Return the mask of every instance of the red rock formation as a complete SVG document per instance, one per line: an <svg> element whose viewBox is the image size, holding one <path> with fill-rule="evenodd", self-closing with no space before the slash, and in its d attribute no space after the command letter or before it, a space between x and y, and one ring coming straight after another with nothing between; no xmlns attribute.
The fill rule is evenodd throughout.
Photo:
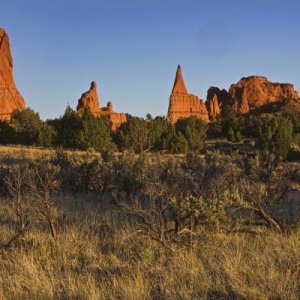
<svg viewBox="0 0 300 300"><path fill-rule="evenodd" d="M247 113L253 111L262 106L267 104L281 101L285 99L298 99L299 95L294 89L293 84L285 84L275 83L269 82L266 77L252 76L250 77L243 78L236 84L231 85L229 92L232 98L232 109L238 113L242 114Z"/></svg>
<svg viewBox="0 0 300 300"><path fill-rule="evenodd" d="M170 96L168 112L168 119L170 123L174 124L178 119L193 116L195 116L200 119L208 122L209 121L207 109L203 101L196 96L188 93L183 79L181 68L182 67L178 66L172 92Z"/></svg>
<svg viewBox="0 0 300 300"><path fill-rule="evenodd" d="M219 88L215 87L210 87L207 93L207 99L206 104L210 119L210 120L214 120L217 115L221 113L222 108L226 105L230 105L231 103L231 97L230 95L225 89L221 90Z"/></svg>
<svg viewBox="0 0 300 300"><path fill-rule="evenodd" d="M100 107L99 98L97 90L97 84L93 81L91 84L90 90L82 94L81 98L78 100L77 111L81 116L85 108L89 108L94 115L96 116L100 116L105 115L109 116L111 124L111 127L113 131L117 129L122 123L126 122L126 115L123 113L117 113L113 112L113 106L111 102L110 101L107 103L107 107Z"/></svg>
<svg viewBox="0 0 300 300"><path fill-rule="evenodd" d="M89 90L81 95L81 98L78 100L77 111L80 115L81 114L83 113L85 108L88 107L90 110L94 115L98 115L101 113L101 109L100 107L98 94L97 89L97 85L95 81L91 82L91 86Z"/></svg>
<svg viewBox="0 0 300 300"><path fill-rule="evenodd" d="M249 77L243 78L236 84L232 84L229 90L229 94L226 90L221 90L215 87L211 87L208 91L206 104L210 118L210 120L214 120L216 115L222 111L225 106L229 106L236 112L240 114L251 113L259 114L264 113L272 113L287 109L290 111L299 112L299 94L294 89L293 85L276 83L269 82L267 78L259 76L251 76Z"/></svg>
<svg viewBox="0 0 300 300"><path fill-rule="evenodd" d="M208 109L209 115L214 118L215 117L219 114L220 114L221 110L219 104L217 94L214 94L210 101L208 103L208 107L209 105Z"/></svg>
<svg viewBox="0 0 300 300"><path fill-rule="evenodd" d="M13 72L13 63L8 36L4 29L0 28L0 120L10 120L13 110L24 110L26 107L25 101L17 89L14 81Z"/></svg>

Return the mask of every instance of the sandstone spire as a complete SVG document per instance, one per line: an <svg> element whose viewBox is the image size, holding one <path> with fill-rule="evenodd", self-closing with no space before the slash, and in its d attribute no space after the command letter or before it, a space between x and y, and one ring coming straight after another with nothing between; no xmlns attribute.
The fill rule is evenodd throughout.
<svg viewBox="0 0 300 300"><path fill-rule="evenodd" d="M90 88L87 92L83 93L81 97L78 101L77 110L79 114L82 114L85 108L88 107L91 111L92 113L96 115L99 114L101 110L100 107L99 99L97 90L97 86L96 82L92 81L91 84Z"/></svg>
<svg viewBox="0 0 300 300"><path fill-rule="evenodd" d="M168 113L168 118L169 122L173 124L177 122L178 119L183 118L194 116L205 121L209 121L208 114L206 106L203 101L196 96L188 93L184 83L181 68L182 67L178 66L175 79L173 88L170 97Z"/></svg>
<svg viewBox="0 0 300 300"><path fill-rule="evenodd" d="M111 101L108 102L106 107L100 107L100 105L96 82L92 81L90 89L87 92L83 93L81 97L78 101L77 110L78 114L81 115L84 111L85 108L89 108L93 115L98 116L107 115L109 118L111 123L111 127L113 131L117 129L122 123L126 122L126 115L123 113L117 113L113 111L113 105Z"/></svg>
<svg viewBox="0 0 300 300"><path fill-rule="evenodd" d="M185 86L184 80L182 74L181 66L179 64L178 66L174 83L172 91L172 93L187 94L188 94L187 90Z"/></svg>
<svg viewBox="0 0 300 300"><path fill-rule="evenodd" d="M10 120L13 110L24 110L26 107L25 101L17 89L14 81L13 72L13 62L10 48L9 39L8 35L4 29L0 28L0 120Z"/></svg>

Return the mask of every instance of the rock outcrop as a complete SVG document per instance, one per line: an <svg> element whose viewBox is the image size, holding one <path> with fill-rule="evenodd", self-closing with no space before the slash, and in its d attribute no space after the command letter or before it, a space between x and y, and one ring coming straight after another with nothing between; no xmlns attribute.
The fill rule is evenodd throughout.
<svg viewBox="0 0 300 300"><path fill-rule="evenodd" d="M16 87L14 80L13 73L13 62L10 48L9 39L8 35L4 29L0 28L0 120L10 120L13 110L23 110L27 107L23 98Z"/></svg>
<svg viewBox="0 0 300 300"><path fill-rule="evenodd" d="M182 67L178 66L174 83L171 95L170 94L168 113L168 118L169 122L173 124L177 122L178 119L183 118L194 116L198 118L207 122L209 121L208 114L206 106L203 101L196 96L188 93L183 79L181 68Z"/></svg>
<svg viewBox="0 0 300 300"><path fill-rule="evenodd" d="M206 104L209 115L210 120L213 121L217 115L221 113L222 109L222 106L231 105L231 97L229 93L224 89L220 90L219 88L215 87L210 87L207 93L207 99Z"/></svg>
<svg viewBox="0 0 300 300"><path fill-rule="evenodd" d="M77 111L80 115L84 112L84 109L88 107L93 114L95 115L99 115L101 112L101 110L99 102L99 98L97 90L97 86L96 82L92 81L91 84L90 89L86 92L82 94L80 99L78 100Z"/></svg>
<svg viewBox="0 0 300 300"><path fill-rule="evenodd" d="M287 84L275 83L269 82L266 77L254 76L243 78L236 84L231 85L229 92L232 98L232 107L235 112L242 114L247 113L269 103L277 102L286 99L295 99L299 98L299 94L294 90L293 84Z"/></svg>
<svg viewBox="0 0 300 300"><path fill-rule="evenodd" d="M111 124L111 128L114 132L122 123L126 122L126 114L122 113L117 113L113 111L113 106L111 102L110 101L108 102L106 107L100 107L100 103L98 94L97 90L97 86L96 82L93 81L90 88L87 92L83 93L81 97L78 101L77 110L78 114L81 115L84 111L85 108L89 108L93 115L98 116L106 115L109 117Z"/></svg>
<svg viewBox="0 0 300 300"><path fill-rule="evenodd" d="M252 113L256 114L265 113L273 113L280 110L287 105L292 108L295 108L295 112L298 112L299 102L299 94L294 88L292 84L282 83L271 83L266 77L258 76L243 77L237 84L232 84L229 89L229 92L212 87L208 90L206 103L210 119L213 120L217 114L219 114L225 106L230 106L232 110L240 114Z"/></svg>

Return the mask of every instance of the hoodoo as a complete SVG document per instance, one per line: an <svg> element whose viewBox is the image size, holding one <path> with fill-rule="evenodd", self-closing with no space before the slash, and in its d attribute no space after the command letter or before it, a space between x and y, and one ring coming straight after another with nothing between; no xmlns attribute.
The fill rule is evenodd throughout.
<svg viewBox="0 0 300 300"><path fill-rule="evenodd" d="M169 122L173 124L177 122L177 120L181 118L185 118L195 116L200 119L209 122L208 114L206 106L203 101L196 96L188 93L186 88L182 74L181 68L182 67L178 66L174 83L171 95L169 101L168 118Z"/></svg>
<svg viewBox="0 0 300 300"><path fill-rule="evenodd" d="M126 115L123 113L117 113L113 111L113 106L111 102L110 101L108 102L106 107L100 107L100 103L98 94L97 90L97 86L96 82L93 81L90 88L87 92L83 93L81 97L78 101L77 110L78 114L81 115L84 111L85 108L89 108L93 115L97 116L106 115L109 117L111 124L111 128L113 131L117 129L122 123L126 122Z"/></svg>
<svg viewBox="0 0 300 300"><path fill-rule="evenodd" d="M27 107L23 98L16 87L14 80L13 73L13 61L10 48L9 39L8 35L4 29L0 28L0 120L10 120L12 114L14 110L23 110Z"/></svg>
<svg viewBox="0 0 300 300"><path fill-rule="evenodd" d="M206 104L209 115L211 121L214 121L217 115L221 113L223 107L228 106L226 105L231 105L231 97L230 95L225 89L221 90L219 88L215 87L210 87L207 93L207 99Z"/></svg>

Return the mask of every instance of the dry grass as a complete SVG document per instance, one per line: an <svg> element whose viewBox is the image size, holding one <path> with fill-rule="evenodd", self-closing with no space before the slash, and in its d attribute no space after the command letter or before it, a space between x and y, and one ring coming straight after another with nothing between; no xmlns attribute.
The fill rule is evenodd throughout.
<svg viewBox="0 0 300 300"><path fill-rule="evenodd" d="M16 163L20 161L24 161L40 159L51 159L55 157L60 150L52 148L47 148L30 146L14 145L0 145L0 162L9 163ZM62 149L61 150L66 156L71 157L75 160L81 161L83 160L90 159L101 158L101 153L96 150L90 149L86 151L82 150ZM144 154L150 158L150 159L159 157L164 160L169 160L174 158L179 159L184 159L185 155L183 154L173 154L149 152ZM123 153L117 152L113 154L116 156L122 156ZM136 158L138 158L140 154L135 154ZM203 155L200 156L204 157Z"/></svg>
<svg viewBox="0 0 300 300"><path fill-rule="evenodd" d="M177 247L175 252L171 253L152 241L138 236L126 220L122 219L113 211L109 209L104 199L94 199L86 195L82 197L72 197L62 196L57 199L59 232L56 242L52 239L46 226L35 226L11 249L0 249L0 299L210 299L300 299L300 231L287 235L268 233L260 236L212 234L203 233L191 247ZM12 207L6 199L1 199L0 204L0 242L7 240L14 230L14 216Z"/></svg>
<svg viewBox="0 0 300 300"><path fill-rule="evenodd" d="M38 147L28 146L15 145L7 146L0 145L0 161L8 161L13 160L11 161L22 160L29 160L33 159L46 158L50 159L56 155L57 151L56 149ZM86 152L88 151L72 150L64 150L65 155L71 155L79 157L85 156L90 153L98 157L102 155L98 152L92 151Z"/></svg>

